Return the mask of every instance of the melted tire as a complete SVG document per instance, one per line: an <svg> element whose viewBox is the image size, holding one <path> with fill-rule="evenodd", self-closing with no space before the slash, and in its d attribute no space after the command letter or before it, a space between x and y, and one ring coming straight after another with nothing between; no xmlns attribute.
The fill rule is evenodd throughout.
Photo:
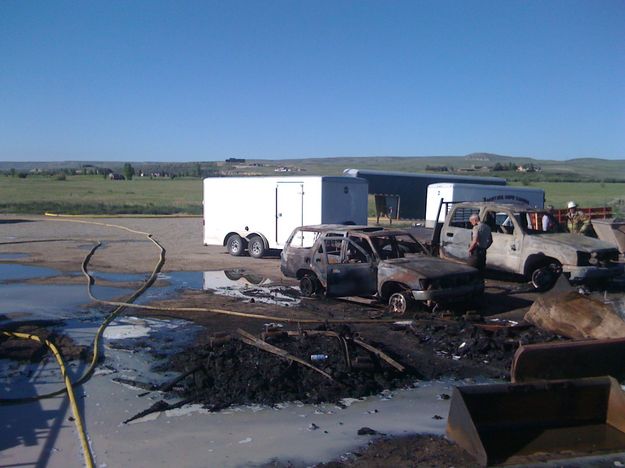
<svg viewBox="0 0 625 468"><path fill-rule="evenodd" d="M391 315L402 316L411 308L412 304L412 298L409 297L407 293L403 292L397 292L392 294L389 298L388 305L388 310Z"/></svg>
<svg viewBox="0 0 625 468"><path fill-rule="evenodd" d="M300 291L303 297L312 297L318 294L319 290L319 282L314 274L305 274L300 280Z"/></svg>
<svg viewBox="0 0 625 468"><path fill-rule="evenodd" d="M531 278L531 282L534 288L538 291L546 291L550 289L554 286L563 270L560 265L556 263L552 263L535 269L532 273Z"/></svg>

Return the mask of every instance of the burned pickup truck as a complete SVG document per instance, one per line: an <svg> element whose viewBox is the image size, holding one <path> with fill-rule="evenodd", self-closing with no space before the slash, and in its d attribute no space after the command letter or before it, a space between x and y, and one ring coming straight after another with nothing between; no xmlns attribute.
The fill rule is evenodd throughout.
<svg viewBox="0 0 625 468"><path fill-rule="evenodd" d="M386 230L376 227L333 225L316 225L296 228L287 241L281 255L281 271L285 276L299 279L302 294L309 297L323 292L329 297L357 296L374 297L389 304L390 311L401 315L416 301L431 303L445 303L471 299L481 296L484 290L484 283L478 271L474 268L431 256L425 247L406 231L398 230Z"/></svg>
<svg viewBox="0 0 625 468"><path fill-rule="evenodd" d="M524 205L481 202L466 202L452 206L443 224L434 229L434 239L432 243L437 248L442 258L464 261L468 258L468 247L471 241L471 226L469 219L472 214L477 214L482 222L488 224L492 232L493 242L487 253L487 268L523 275L538 289L546 289L553 285L561 271L571 280L575 282L614 277L623 274L623 266L618 263L619 252L616 246L606 242L576 234L542 232L542 212Z"/></svg>

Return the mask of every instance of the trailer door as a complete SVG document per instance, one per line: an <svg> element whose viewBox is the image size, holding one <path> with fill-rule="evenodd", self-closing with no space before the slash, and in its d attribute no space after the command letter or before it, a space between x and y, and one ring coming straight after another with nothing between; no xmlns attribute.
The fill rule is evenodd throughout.
<svg viewBox="0 0 625 468"><path fill-rule="evenodd" d="M278 182L276 188L276 198L275 215L276 219L275 226L275 243L282 247L295 227L303 225L303 207L304 185L302 182Z"/></svg>

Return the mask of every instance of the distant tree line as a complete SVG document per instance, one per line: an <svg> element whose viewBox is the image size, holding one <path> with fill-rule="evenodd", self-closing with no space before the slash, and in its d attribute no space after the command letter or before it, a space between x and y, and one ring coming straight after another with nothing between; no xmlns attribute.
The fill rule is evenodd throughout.
<svg viewBox="0 0 625 468"><path fill-rule="evenodd" d="M507 163L509 164L503 164L499 162L498 162L493 166L492 166L491 170L496 172L503 171L516 171L518 166L515 163L511 162Z"/></svg>

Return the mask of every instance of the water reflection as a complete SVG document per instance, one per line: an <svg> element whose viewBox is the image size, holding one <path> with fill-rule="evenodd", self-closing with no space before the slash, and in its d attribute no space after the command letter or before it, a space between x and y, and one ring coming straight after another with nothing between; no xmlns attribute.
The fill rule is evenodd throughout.
<svg viewBox="0 0 625 468"><path fill-rule="evenodd" d="M203 290L214 290L224 288L239 288L253 286L266 286L272 284L271 280L256 274L246 272L245 270L237 269L230 269L232 270L214 271L208 271L203 273Z"/></svg>
<svg viewBox="0 0 625 468"><path fill-rule="evenodd" d="M273 284L271 280L259 275L247 272L244 270L233 269L235 270L209 271L203 273L203 289L221 295L244 299L254 302L261 302L285 306L298 304L300 301L298 292L292 288Z"/></svg>
<svg viewBox="0 0 625 468"><path fill-rule="evenodd" d="M0 263L0 283L16 281L21 281L38 278L45 278L57 276L61 273L56 270L42 267L30 266L12 263Z"/></svg>

